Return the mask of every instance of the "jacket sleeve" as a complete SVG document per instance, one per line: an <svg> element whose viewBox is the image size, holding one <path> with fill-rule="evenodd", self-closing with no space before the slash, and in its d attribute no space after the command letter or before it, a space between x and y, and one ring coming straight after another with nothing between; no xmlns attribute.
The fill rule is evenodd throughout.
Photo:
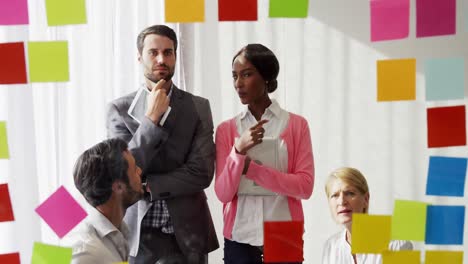
<svg viewBox="0 0 468 264"><path fill-rule="evenodd" d="M272 168L260 165L254 162L250 163L246 176L248 178L254 181L261 186L282 195L303 199L308 199L312 194L314 182L314 165L310 133L307 122L302 118L300 124L296 129L300 129L299 136L293 140L293 146L287 146L293 148L293 157L288 157L288 163L292 161L292 166L287 166L291 168L290 173L284 173ZM293 131L293 136L296 135Z"/></svg>
<svg viewBox="0 0 468 264"><path fill-rule="evenodd" d="M238 187L240 182L246 156L237 154L233 145L233 139L229 137L230 132L229 121L227 121L218 126L216 133L216 167L215 190L217 196L220 201L224 203L227 203L232 201L237 193Z"/></svg>
<svg viewBox="0 0 468 264"><path fill-rule="evenodd" d="M157 151L166 141L168 137L168 133L161 127L153 123L149 118L145 117L141 120L141 123L134 135L131 134L124 121L124 117L125 111L112 101L108 106L106 126L107 128L107 138L120 138L124 140L128 143L129 149L137 162L137 163L142 169L146 168L148 163L157 152ZM150 152L150 156L146 154Z"/></svg>
<svg viewBox="0 0 468 264"><path fill-rule="evenodd" d="M198 101L197 109L200 120L196 126L195 132L193 136L191 145L184 164L174 170L163 173L159 173L154 177L149 177L148 183L152 194L155 199L165 199L177 196L200 192L209 186L213 179L214 173L215 147L213 140L213 124L210 106L208 100L204 99L203 101Z"/></svg>

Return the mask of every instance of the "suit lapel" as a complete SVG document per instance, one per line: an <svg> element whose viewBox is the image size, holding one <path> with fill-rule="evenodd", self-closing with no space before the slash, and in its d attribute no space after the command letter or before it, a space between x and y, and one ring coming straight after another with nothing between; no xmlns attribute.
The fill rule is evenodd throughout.
<svg viewBox="0 0 468 264"><path fill-rule="evenodd" d="M165 122L163 127L167 129L168 131L172 131L175 126L176 126L177 120L177 115L181 107L183 107L182 102L183 104L182 96L183 98L183 94L174 84L172 87L173 90L171 95L170 102L171 111L168 116Z"/></svg>

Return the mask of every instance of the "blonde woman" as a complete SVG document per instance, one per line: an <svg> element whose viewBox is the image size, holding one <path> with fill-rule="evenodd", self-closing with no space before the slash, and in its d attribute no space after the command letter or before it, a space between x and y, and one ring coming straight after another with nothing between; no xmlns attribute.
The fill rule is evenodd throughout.
<svg viewBox="0 0 468 264"><path fill-rule="evenodd" d="M324 246L322 264L378 264L382 263L382 258L380 254L351 254L352 235L351 230L353 213L368 213L370 196L368 185L366 179L360 171L354 168L344 167L334 171L329 175L325 185L325 189L331 213L335 221L344 227L343 230L329 238ZM413 247L411 243L407 241L390 241L389 250L411 250Z"/></svg>

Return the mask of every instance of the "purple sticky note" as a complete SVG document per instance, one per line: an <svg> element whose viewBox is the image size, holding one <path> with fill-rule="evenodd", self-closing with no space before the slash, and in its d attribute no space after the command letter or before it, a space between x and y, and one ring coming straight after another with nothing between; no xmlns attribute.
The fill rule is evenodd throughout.
<svg viewBox="0 0 468 264"><path fill-rule="evenodd" d="M370 0L371 18L371 41L380 41L385 40L400 39L408 37L409 33L410 4L409 0Z"/></svg>
<svg viewBox="0 0 468 264"><path fill-rule="evenodd" d="M419 39L419 37L424 37L446 35L452 35L456 33L456 0L417 0L416 6L417 10L417 24L416 35Z"/></svg>
<svg viewBox="0 0 468 264"><path fill-rule="evenodd" d="M29 24L27 0L0 0L0 25L20 25Z"/></svg>
<svg viewBox="0 0 468 264"><path fill-rule="evenodd" d="M60 188L38 207L37 206L36 211L43 219L54 231L61 239L64 236L88 215L85 211L76 201L62 185Z"/></svg>

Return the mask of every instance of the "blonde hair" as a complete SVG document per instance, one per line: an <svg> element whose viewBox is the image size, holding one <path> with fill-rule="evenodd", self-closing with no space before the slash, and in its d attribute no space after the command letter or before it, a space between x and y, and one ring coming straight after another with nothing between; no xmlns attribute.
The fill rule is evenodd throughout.
<svg viewBox="0 0 468 264"><path fill-rule="evenodd" d="M326 181L325 187L325 191L328 199L330 195L330 190L332 183L336 180L340 180L346 184L351 186L355 188L363 195L369 194L369 188L366 179L362 173L358 170L354 168L350 167L343 167L333 171L328 177ZM365 208L365 212L366 214L369 208Z"/></svg>

